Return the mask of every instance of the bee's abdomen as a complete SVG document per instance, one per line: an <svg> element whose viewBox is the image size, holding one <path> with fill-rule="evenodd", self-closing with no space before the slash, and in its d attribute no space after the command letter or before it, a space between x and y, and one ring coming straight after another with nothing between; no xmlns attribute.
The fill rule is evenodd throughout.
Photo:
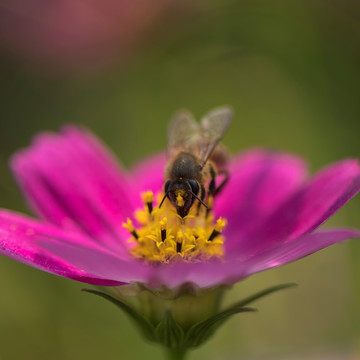
<svg viewBox="0 0 360 360"><path fill-rule="evenodd" d="M174 179L180 179L178 178L200 180L201 175L200 168L198 162L196 158L193 154L184 152L178 155L174 160L171 166L170 173L170 177Z"/></svg>

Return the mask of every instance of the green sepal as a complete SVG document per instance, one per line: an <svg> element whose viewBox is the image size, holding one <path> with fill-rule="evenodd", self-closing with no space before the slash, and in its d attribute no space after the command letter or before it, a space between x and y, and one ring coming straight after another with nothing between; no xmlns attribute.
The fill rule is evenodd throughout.
<svg viewBox="0 0 360 360"><path fill-rule="evenodd" d="M255 301L263 297L271 294L278 291L297 286L297 284L295 283L286 283L284 284L276 285L268 288L237 302L231 305L228 309L236 307L243 307L250 304Z"/></svg>
<svg viewBox="0 0 360 360"><path fill-rule="evenodd" d="M170 312L166 312L165 316L163 318L156 328L156 335L160 343L169 348L178 348L182 347L184 339L184 331L182 327L176 322Z"/></svg>
<svg viewBox="0 0 360 360"><path fill-rule="evenodd" d="M281 290L296 286L296 283L287 283L270 287L233 304L226 309L201 321L196 323L188 328L184 325L180 325L174 318L171 310L165 312L159 323L157 320L156 325L152 325L146 318L124 302L105 293L96 290L88 289L83 289L83 291L91 293L101 297L113 303L125 312L137 326L146 339L150 341L159 343L168 348L171 354L183 354L189 348L199 346L209 339L216 331L224 323L233 315L244 312L253 312L257 310L245 306L265 296Z"/></svg>
<svg viewBox="0 0 360 360"><path fill-rule="evenodd" d="M138 313L132 308L120 300L116 299L109 295L96 290L88 289L81 289L83 291L94 294L103 298L109 301L117 306L127 314L139 328L146 339L150 341L157 341L155 331L155 327L148 322L143 316Z"/></svg>
<svg viewBox="0 0 360 360"><path fill-rule="evenodd" d="M255 312L257 309L242 307L232 307L217 314L209 318L194 325L187 331L185 341L185 346L190 347L196 347L200 345L209 339L221 325L225 323L232 315L243 312Z"/></svg>
<svg viewBox="0 0 360 360"><path fill-rule="evenodd" d="M205 320L194 325L187 331L185 339L185 346L192 347L196 347L208 340L225 321L229 319L231 316L241 312L252 312L257 310L245 307L247 305L263 297L271 294L278 291L296 286L298 285L294 283L287 283L284 284L273 286L259 292L229 306L227 309Z"/></svg>

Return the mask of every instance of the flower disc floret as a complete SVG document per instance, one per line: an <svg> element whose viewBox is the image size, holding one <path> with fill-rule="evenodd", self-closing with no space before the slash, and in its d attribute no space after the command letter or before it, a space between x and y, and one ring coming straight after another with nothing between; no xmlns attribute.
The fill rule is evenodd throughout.
<svg viewBox="0 0 360 360"><path fill-rule="evenodd" d="M153 206L153 193L149 191L142 194L144 208L136 211L134 216L139 226L135 226L130 218L123 225L131 234L129 241L134 243L130 253L136 258L141 259L148 263L167 263L175 261L196 262L201 262L211 260L221 260L224 256L224 238L222 235L223 230L226 225L226 219L220 218L215 221L212 213L196 206L193 206L188 216L183 218L179 216L171 204L166 201L160 209L158 206L161 196L157 197L157 206Z"/></svg>

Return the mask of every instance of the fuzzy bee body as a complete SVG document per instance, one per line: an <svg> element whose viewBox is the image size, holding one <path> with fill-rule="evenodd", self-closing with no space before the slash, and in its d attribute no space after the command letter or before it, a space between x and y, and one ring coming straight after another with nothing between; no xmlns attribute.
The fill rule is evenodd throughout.
<svg viewBox="0 0 360 360"><path fill-rule="evenodd" d="M201 204L207 207L204 201L207 192L212 195L216 193L215 184L215 178L217 174L217 164L222 167L226 161L224 154L224 148L220 146L217 152L217 146L230 123L232 115L232 111L227 107L222 107L211 111L203 118L199 124L195 121L191 114L186 111L182 111L176 114L170 123L168 137L168 144L169 160L165 172L165 178L166 180L164 188L165 194L160 206L167 197L175 207L179 215L183 218L188 214L196 199ZM210 181L209 187L206 190L206 183Z"/></svg>
<svg viewBox="0 0 360 360"><path fill-rule="evenodd" d="M193 179L198 181L202 181L202 172L200 168L200 164L198 160L194 154L187 152L180 152L177 156L172 162L168 169L168 178L172 180L181 179L179 178L190 180L188 179Z"/></svg>

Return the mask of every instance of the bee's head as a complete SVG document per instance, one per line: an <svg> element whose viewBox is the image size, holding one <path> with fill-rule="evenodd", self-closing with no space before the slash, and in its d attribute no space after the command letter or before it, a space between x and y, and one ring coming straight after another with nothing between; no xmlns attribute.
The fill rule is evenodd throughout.
<svg viewBox="0 0 360 360"><path fill-rule="evenodd" d="M196 198L200 201L198 196L200 189L199 183L195 180L184 180L180 179L178 180L170 180L165 183L165 195L163 200L160 205L161 206L165 198L168 197L170 201L175 207L178 214L183 218L187 216ZM202 202L205 206L207 205Z"/></svg>

